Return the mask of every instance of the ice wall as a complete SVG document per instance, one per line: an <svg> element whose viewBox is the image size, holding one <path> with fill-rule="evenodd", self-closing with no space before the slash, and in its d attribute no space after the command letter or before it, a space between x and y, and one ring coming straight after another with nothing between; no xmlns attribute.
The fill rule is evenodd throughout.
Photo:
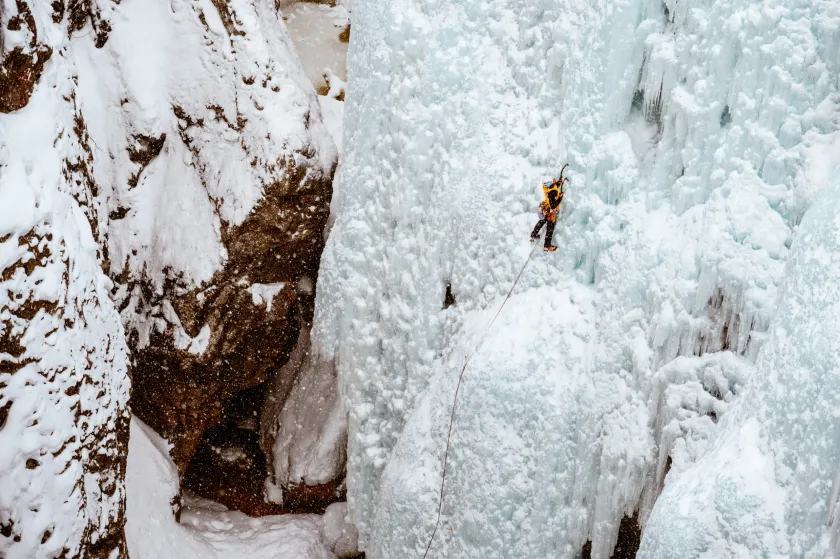
<svg viewBox="0 0 840 559"><path fill-rule="evenodd" d="M648 523L639 557L837 557L838 547L830 545L829 525L837 520L837 479L840 451L836 410L840 407L840 343L836 334L840 315L840 172L831 185L807 213L793 245L770 336L758 360L756 371L731 412L722 421L718 441L707 455L665 488Z"/></svg>
<svg viewBox="0 0 840 559"><path fill-rule="evenodd" d="M830 1L581 2L572 0L451 2L405 0L387 3L360 0L354 3L342 177L337 219L322 262L313 344L327 358L336 358L349 417L348 499L364 545L374 559L421 554L434 523L442 455L454 383L462 363L527 257L539 183L569 160L573 179L555 238L560 250L552 257L537 253L493 333L467 372L453 443L443 521L431 557L575 557L588 539L595 558L609 557L622 516L637 511L643 524L669 470L683 471L705 452L719 417L737 397L766 338L790 246L800 220L828 179L823 156L837 130L840 8ZM443 309L445 287L450 281L456 305Z"/></svg>

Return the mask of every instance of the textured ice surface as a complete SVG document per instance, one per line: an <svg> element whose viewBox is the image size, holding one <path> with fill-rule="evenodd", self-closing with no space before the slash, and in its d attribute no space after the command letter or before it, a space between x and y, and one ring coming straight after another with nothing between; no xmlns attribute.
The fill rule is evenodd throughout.
<svg viewBox="0 0 840 559"><path fill-rule="evenodd" d="M349 418L348 499L363 545L373 559L414 556L423 549L434 524L445 431L457 372L525 260L539 183L569 160L571 183L555 237L560 249L555 255L536 254L493 332L466 373L454 435L443 520L431 557L575 557L588 539L595 559L609 557L622 516L637 511L643 524L671 466L675 473L686 471L704 452L750 374L774 315L790 247L802 218L836 167L840 67L840 4L828 1L669 1L486 0L473 2L357 0L354 5L341 185L333 202L339 213L322 261L313 344L325 359L336 359ZM450 281L456 304L443 310L444 293ZM827 522L827 503L805 520Z"/></svg>
<svg viewBox="0 0 840 559"><path fill-rule="evenodd" d="M714 449L666 488L650 517L639 557L800 557L819 558L837 556L837 548L830 549L828 525L836 522L838 507L836 489L840 460L837 419L840 405L840 248L840 173L807 214L794 241L774 323L749 384L722 422Z"/></svg>

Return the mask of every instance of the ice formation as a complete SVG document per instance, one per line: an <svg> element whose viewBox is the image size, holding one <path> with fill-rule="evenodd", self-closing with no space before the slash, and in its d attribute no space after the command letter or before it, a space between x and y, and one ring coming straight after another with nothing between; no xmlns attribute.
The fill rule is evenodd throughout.
<svg viewBox="0 0 840 559"><path fill-rule="evenodd" d="M800 557L817 558L838 557L837 522L838 504L837 495L840 449L837 443L837 411L840 407L840 340L837 335L840 314L840 171L833 182L806 215L794 241L771 332L748 386L722 421L714 448L691 468L666 487L649 520L639 557Z"/></svg>
<svg viewBox="0 0 840 559"><path fill-rule="evenodd" d="M421 556L435 520L445 437L457 373L527 257L539 184L569 160L573 177L555 239L561 250L549 257L538 252L464 379L450 457L442 521L430 557L576 557L588 541L592 558L609 558L623 517L634 515L643 526L671 470L681 482L651 522L667 530L670 507L704 498L692 464L714 444L718 422L739 399L761 353L761 377L784 378L772 365L775 340L766 347L790 250L803 219L839 162L840 5L828 0L686 1L483 0L474 2L356 0L354 10L341 177L333 207L340 209L322 260L312 347L326 360L335 359L349 416L348 503L369 559ZM776 537L765 550L785 553L780 534L806 548L827 534L829 488L836 474L828 451L808 465L810 479L785 469L799 490L816 481L811 499L790 501L815 506L784 520L780 502L771 517L753 519ZM752 489L730 511L746 513ZM728 537L723 527L709 526L708 539ZM442 308L448 284L456 304ZM768 405L788 405L780 391ZM651 540L644 549L664 551Z"/></svg>
<svg viewBox="0 0 840 559"><path fill-rule="evenodd" d="M343 557L364 549L370 559L420 556L431 534L437 512L442 458L457 375L471 354L456 417L441 527L432 543L431 557L609 557L624 523L645 528L640 557L826 557L840 553L840 479L836 430L837 323L840 186L840 5L834 0L470 0L355 0L346 117L343 123L343 43L311 23L321 17L345 26L349 5L291 7L289 0L111 0L68 1L3 0L0 11L0 456L0 556L74 556ZM271 462L266 493L280 503L288 486L339 484L346 457L348 504L331 505L324 516L252 519L192 497L176 500L179 477L207 425L217 420L228 393L264 383L284 347L286 335L293 358L274 377L260 427ZM190 393L155 417L181 437L173 453L152 431L134 421L128 475L127 547L123 537L128 368L124 326L143 371L180 372ZM572 181L555 238L557 255L531 254L527 239L541 182L570 161ZM318 256L337 151L343 149L310 343L311 279ZM476 345L523 265L523 278L482 345ZM292 34L312 47L298 57L277 9L286 10ZM309 80L329 91L317 98Z"/></svg>

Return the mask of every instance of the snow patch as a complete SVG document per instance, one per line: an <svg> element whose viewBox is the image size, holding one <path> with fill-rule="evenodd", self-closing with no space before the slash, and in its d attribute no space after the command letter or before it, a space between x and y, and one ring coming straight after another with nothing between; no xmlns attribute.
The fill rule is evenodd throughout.
<svg viewBox="0 0 840 559"><path fill-rule="evenodd" d="M358 533L356 529L349 521L347 507L347 503L334 503L327 508L323 516L322 537L325 543L339 559L354 556L358 554Z"/></svg>
<svg viewBox="0 0 840 559"><path fill-rule="evenodd" d="M205 500L185 498L180 513L180 522L176 521L174 510L178 508L176 497L179 493L177 469L169 456L169 444L141 422L135 418L131 420L131 434L127 476L127 515L126 533L130 556L137 559L160 559L185 557L274 559L279 556L300 559L335 559L334 555L321 539L322 519L316 515L294 515L272 516L253 519L239 512L226 510L223 506Z"/></svg>
<svg viewBox="0 0 840 559"><path fill-rule="evenodd" d="M274 297L284 289L286 283L280 282L279 283L265 284L254 283L249 286L248 289L252 296L252 301L254 305L265 305L267 314L271 312Z"/></svg>

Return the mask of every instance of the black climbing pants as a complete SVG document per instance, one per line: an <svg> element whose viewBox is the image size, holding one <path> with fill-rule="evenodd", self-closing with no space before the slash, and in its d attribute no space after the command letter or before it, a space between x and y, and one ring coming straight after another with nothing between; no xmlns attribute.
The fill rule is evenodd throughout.
<svg viewBox="0 0 840 559"><path fill-rule="evenodd" d="M556 222L545 219L540 219L536 225L531 235L531 239L536 239L539 235L539 233L543 226L547 223L544 245L545 247L549 247L551 244Z"/></svg>

